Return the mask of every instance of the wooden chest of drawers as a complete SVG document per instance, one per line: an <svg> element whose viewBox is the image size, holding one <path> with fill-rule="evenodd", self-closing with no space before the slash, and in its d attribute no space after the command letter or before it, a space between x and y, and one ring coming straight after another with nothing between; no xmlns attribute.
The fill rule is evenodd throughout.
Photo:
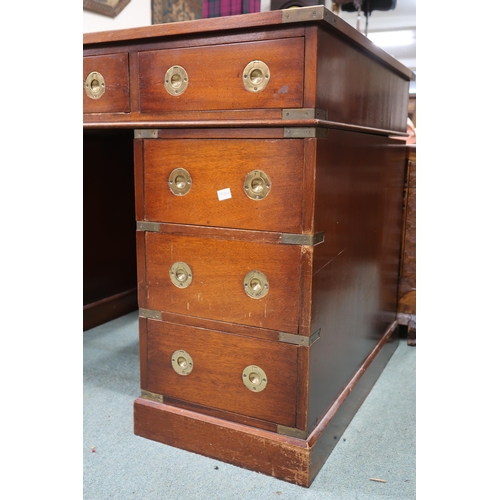
<svg viewBox="0 0 500 500"><path fill-rule="evenodd" d="M94 101L117 94L102 109L90 102L83 108L85 129L135 128L134 155L141 396L135 401L135 434L219 459L305 486L309 486L395 349L397 287L401 239L405 146L387 136L405 133L409 81L413 74L321 6L290 11L279 11L87 35L84 47L84 79L99 97L84 89L84 98ZM91 63L111 57L111 79ZM114 84L119 61L126 83ZM129 88L129 111L122 100L123 89ZM97 85L103 79L105 92Z"/></svg>

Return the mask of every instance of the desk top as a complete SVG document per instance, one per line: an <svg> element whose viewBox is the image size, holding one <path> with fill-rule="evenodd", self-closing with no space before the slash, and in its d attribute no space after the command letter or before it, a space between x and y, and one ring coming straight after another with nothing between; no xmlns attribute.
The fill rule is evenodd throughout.
<svg viewBox="0 0 500 500"><path fill-rule="evenodd" d="M382 63L395 71L408 80L415 80L415 74L408 68L372 42L368 38L323 6L313 6L300 8L256 13L162 24L135 28L89 33L83 35L84 49L93 47L97 44L102 45L119 44L125 42L153 41L155 39L214 32L244 30L261 27L271 27L286 24L294 25L301 24L316 24L324 27L343 37L347 38L355 45L368 52Z"/></svg>
<svg viewBox="0 0 500 500"><path fill-rule="evenodd" d="M323 6L213 18L86 34L83 38L83 103L85 128L126 128L275 127L316 127L337 128L389 135L406 135L409 83L414 76L413 72L374 44L365 36Z"/></svg>

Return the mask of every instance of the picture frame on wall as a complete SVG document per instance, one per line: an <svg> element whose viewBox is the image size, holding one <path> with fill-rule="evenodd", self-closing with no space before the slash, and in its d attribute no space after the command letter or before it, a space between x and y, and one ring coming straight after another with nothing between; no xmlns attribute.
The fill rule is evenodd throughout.
<svg viewBox="0 0 500 500"><path fill-rule="evenodd" d="M100 14L110 17L114 18L129 4L131 0L83 0L83 9L89 11Z"/></svg>
<svg viewBox="0 0 500 500"><path fill-rule="evenodd" d="M151 6L152 18L152 24L158 24L199 19L203 18L203 0L152 0Z"/></svg>

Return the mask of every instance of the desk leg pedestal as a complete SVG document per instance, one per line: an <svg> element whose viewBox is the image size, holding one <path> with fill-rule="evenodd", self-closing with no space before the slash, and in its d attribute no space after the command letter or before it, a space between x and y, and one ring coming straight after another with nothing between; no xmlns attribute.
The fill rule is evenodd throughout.
<svg viewBox="0 0 500 500"><path fill-rule="evenodd" d="M397 346L398 331L397 325L393 323L386 333L339 397L332 405L322 420L305 440L287 436L217 418L170 405L141 398L136 399L134 403L134 433L139 436L235 465L305 487L309 487L382 372Z"/></svg>

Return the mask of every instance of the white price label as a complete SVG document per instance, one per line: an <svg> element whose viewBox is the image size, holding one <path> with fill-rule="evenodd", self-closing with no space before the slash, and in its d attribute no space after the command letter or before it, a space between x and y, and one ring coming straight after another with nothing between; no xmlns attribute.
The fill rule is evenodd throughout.
<svg viewBox="0 0 500 500"><path fill-rule="evenodd" d="M220 202L221 201L232 198L230 188L226 188L217 191L217 195Z"/></svg>

